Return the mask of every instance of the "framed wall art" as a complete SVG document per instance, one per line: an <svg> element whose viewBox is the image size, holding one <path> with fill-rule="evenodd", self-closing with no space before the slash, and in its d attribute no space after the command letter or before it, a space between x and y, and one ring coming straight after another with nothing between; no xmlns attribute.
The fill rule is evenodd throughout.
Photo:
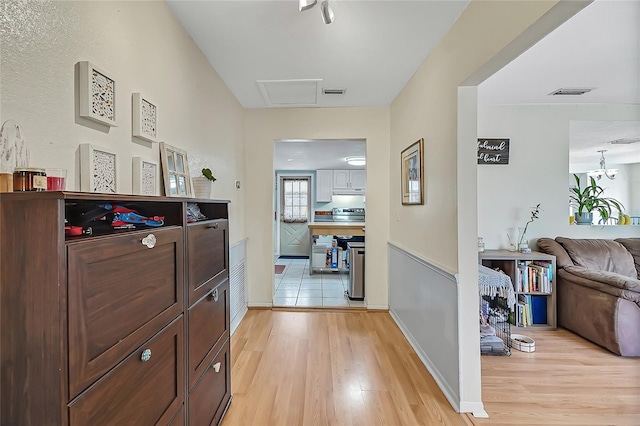
<svg viewBox="0 0 640 426"><path fill-rule="evenodd" d="M79 115L83 117L111 127L117 126L116 119L116 84L113 78L105 71L99 68L87 61L81 61L79 64Z"/></svg>
<svg viewBox="0 0 640 426"><path fill-rule="evenodd" d="M164 187L164 195L170 197L192 197L191 181L189 172L187 155L186 151L180 149L169 145L160 141L160 155L162 166L162 172Z"/></svg>
<svg viewBox="0 0 640 426"><path fill-rule="evenodd" d="M132 157L133 189L133 193L139 195L144 195L155 196L160 195L160 190L159 177L160 175L158 162L140 157Z"/></svg>
<svg viewBox="0 0 640 426"><path fill-rule="evenodd" d="M424 148L424 139L420 139L401 152L401 171L402 193L402 205L420 205L424 204L424 160L423 156Z"/></svg>
<svg viewBox="0 0 640 426"><path fill-rule="evenodd" d="M157 107L155 103L150 101L146 96L143 96L139 93L132 93L132 136L151 142L157 142Z"/></svg>
<svg viewBox="0 0 640 426"><path fill-rule="evenodd" d="M79 148L80 152L80 181L81 191L85 192L102 193L117 193L117 157L114 152L88 144L80 144Z"/></svg>

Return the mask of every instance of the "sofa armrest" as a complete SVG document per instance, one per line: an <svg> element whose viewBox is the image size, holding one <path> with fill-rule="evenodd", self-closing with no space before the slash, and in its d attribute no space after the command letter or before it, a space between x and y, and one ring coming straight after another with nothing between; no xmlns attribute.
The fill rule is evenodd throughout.
<svg viewBox="0 0 640 426"><path fill-rule="evenodd" d="M640 280L633 279L620 274L603 271L596 271L577 266L567 266L558 271L558 277L574 284L589 288L634 302L640 307Z"/></svg>

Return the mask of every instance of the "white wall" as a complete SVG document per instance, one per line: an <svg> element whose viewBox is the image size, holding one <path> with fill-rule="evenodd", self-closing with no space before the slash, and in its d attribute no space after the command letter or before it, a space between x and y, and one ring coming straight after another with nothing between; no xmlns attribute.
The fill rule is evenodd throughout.
<svg viewBox="0 0 640 426"><path fill-rule="evenodd" d="M370 108L332 108L320 109L310 108L288 109L247 110L245 125L245 166L247 171L246 200L247 215L246 230L248 238L249 278L249 306L270 306L272 301L273 281L273 198L274 178L273 161L275 140L288 139L366 139L367 166L366 227L367 257L376 260L365 265L368 308L388 308L388 298L387 251L387 242L389 238L388 182L389 132L389 109L385 107Z"/></svg>
<svg viewBox="0 0 640 426"><path fill-rule="evenodd" d="M158 144L146 143L131 137L131 92L141 92L156 102L158 109L158 133L160 140L186 150L190 159L192 175L206 165L213 170L216 177L213 193L217 199L230 199L230 235L232 243L244 238L244 190L235 190L234 180L243 180L243 110L195 44L162 1L130 2L66 2L9 2L1 19L3 25L1 49L1 95L0 122L10 119L16 120L25 131L31 150L31 166L58 167L68 169L67 190L79 190L77 152L79 143L89 143L114 150L118 156L118 193L130 193L132 189L132 155L159 160ZM109 72L116 82L116 116L118 127L108 128L77 116L75 96L74 69L77 62L86 60Z"/></svg>
<svg viewBox="0 0 640 426"><path fill-rule="evenodd" d="M542 211L539 219L530 224L527 233L530 244L540 237L610 238L640 236L640 227L620 226L609 226L605 227L568 225L569 134L570 120L637 120L640 115L640 106L626 105L518 105L486 106L480 105L478 113L478 135L482 138L510 138L510 156L508 165L478 165L478 235L483 237L487 249L507 248L508 242L506 235L507 230L514 227L522 227L530 217L530 207L540 203Z"/></svg>

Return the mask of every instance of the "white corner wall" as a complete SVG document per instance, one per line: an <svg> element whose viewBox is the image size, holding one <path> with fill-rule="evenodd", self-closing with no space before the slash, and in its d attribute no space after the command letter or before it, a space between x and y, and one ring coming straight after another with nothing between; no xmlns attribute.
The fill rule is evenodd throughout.
<svg viewBox="0 0 640 426"><path fill-rule="evenodd" d="M475 112L471 103L476 97L474 89L458 91L459 87L476 85L543 37L589 2L513 2L471 1L451 29L420 67L391 106L390 195L390 244L414 256L425 264L457 277L455 303L451 299L451 293L433 286L443 286L444 280L422 280L409 283L415 287L428 287L423 291L414 290L410 293L417 295L411 306L389 306L403 324L415 324L418 317L423 328L442 323L434 310L425 317L421 307L442 305L453 311L459 327L441 327L444 338L454 342L453 347L457 354L441 353L446 349L415 338L424 334L420 328L408 326L406 330L421 347L415 349L434 361L434 367L446 381L459 376L459 383L447 383L443 388L451 393L458 403L454 408L486 417L481 399L480 357L477 317L477 251L475 229L476 216L475 131ZM425 138L425 206L402 206L400 202L400 152L419 138ZM401 290L401 286L397 285L403 274L391 267L389 293ZM457 119L468 120L468 124L459 123ZM449 286L456 286L455 282L449 281ZM460 111L459 98L464 109Z"/></svg>
<svg viewBox="0 0 640 426"><path fill-rule="evenodd" d="M273 203L274 173L273 164L275 139L365 139L367 162L366 227L367 259L374 260L365 262L366 290L366 303L370 309L388 309L387 242L389 238L389 212L388 208L389 186L389 109L385 107L367 108L312 108L247 110L245 125L246 208L248 213L246 225L249 265L248 270L249 306L271 306L273 287Z"/></svg>
<svg viewBox="0 0 640 426"><path fill-rule="evenodd" d="M484 238L486 249L508 248L507 231L511 228L524 226L530 216L531 206L541 203L541 217L529 225L526 236L532 244L540 237L607 238L640 237L640 226L584 226L570 225L568 220L569 154L569 140L570 120L640 120L640 105L506 105L486 106L479 106L478 119L478 135L483 138L510 138L510 156L508 165L478 165L478 235ZM621 170L621 179L633 181L633 168ZM620 191L613 195L618 196L624 192ZM608 182L599 182L605 187ZM635 191L640 189L636 182Z"/></svg>
<svg viewBox="0 0 640 426"><path fill-rule="evenodd" d="M163 1L133 1L81 2L53 1L48 2L8 2L2 6L0 41L1 57L0 122L10 119L16 120L25 132L31 151L31 166L67 168L68 172L67 190L80 190L77 152L79 143L89 143L115 151L117 155L117 187L119 193L130 193L132 189L132 156L139 156L158 161L159 155L158 144L147 143L131 137L131 92L142 92L158 105L158 139L188 151L192 175L197 175L203 166L211 168L218 180L214 184L214 198L230 200L230 235L232 243L244 239L244 191L235 189L234 180L244 180L243 110L193 41L187 34ZM110 73L116 83L116 116L118 127L108 128L78 116L76 106L75 64L80 61L88 61Z"/></svg>

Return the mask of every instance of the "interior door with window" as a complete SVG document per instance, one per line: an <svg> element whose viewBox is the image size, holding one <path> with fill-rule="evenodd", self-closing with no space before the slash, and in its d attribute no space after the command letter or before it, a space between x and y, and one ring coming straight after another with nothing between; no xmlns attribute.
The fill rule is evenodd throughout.
<svg viewBox="0 0 640 426"><path fill-rule="evenodd" d="M311 200L310 177L280 177L280 210L281 214L280 221L280 256L309 256L310 244L310 239L308 225L310 214L310 204Z"/></svg>

